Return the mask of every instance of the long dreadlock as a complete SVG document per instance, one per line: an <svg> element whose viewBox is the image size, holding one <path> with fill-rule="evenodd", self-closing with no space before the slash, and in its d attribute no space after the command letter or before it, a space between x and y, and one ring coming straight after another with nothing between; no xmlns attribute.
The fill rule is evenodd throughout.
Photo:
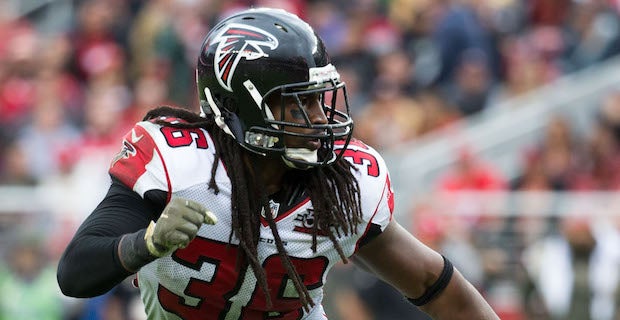
<svg viewBox="0 0 620 320"><path fill-rule="evenodd" d="M229 239L231 243L233 235L239 239L240 249L238 259L240 268L251 267L262 290L265 294L268 307L272 304L267 284L265 271L261 265L257 253L260 225L259 217L261 210L270 211L267 195L259 175L252 173L257 169L244 163L243 157L238 156L245 151L234 139L218 128L212 116L203 117L184 109L163 106L153 109L146 114L143 120L152 120L159 124L179 128L204 128L209 132L215 142L215 163L222 161L224 166L232 169L226 171L232 184L231 206L232 210L232 229ZM287 176L285 184L294 186L305 181L305 188L312 200L315 221L312 232L312 251L317 252L317 234L328 235L344 263L349 262L336 238L355 233L358 225L362 220L359 186L351 171L354 167L342 158L331 166L319 167L306 170L295 170ZM272 232L279 255L289 277L293 282L303 307L308 311L314 304L306 287L287 253L279 234L273 216L268 214L265 217ZM214 179L218 166L214 165L211 170L211 177L208 187L218 194L219 189ZM181 118L184 122L171 123L157 118L164 117Z"/></svg>

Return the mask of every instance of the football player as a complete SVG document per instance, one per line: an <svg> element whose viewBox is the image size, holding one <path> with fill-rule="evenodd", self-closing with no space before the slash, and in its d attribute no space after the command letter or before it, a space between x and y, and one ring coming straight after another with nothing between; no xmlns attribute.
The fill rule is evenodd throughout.
<svg viewBox="0 0 620 320"><path fill-rule="evenodd" d="M400 290L409 300L437 319L498 319L485 300L448 260L418 241L393 219L394 198L386 163L374 149L350 137L353 129L345 88L321 41L309 25L294 15L281 10L262 8L245 10L219 22L205 38L196 68L201 114L170 107L155 108L125 136L122 149L109 167L112 183L106 196L81 226L64 252L58 267L58 282L67 296L92 297L105 293L131 274L135 274L148 319L328 319L321 305L327 273L337 262L353 260Z"/></svg>

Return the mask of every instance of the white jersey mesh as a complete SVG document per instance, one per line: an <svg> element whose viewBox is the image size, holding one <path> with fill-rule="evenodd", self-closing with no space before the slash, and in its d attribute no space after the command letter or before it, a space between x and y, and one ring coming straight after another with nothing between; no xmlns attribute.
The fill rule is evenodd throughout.
<svg viewBox="0 0 620 320"><path fill-rule="evenodd" d="M316 306L306 314L301 308L297 293L280 261L272 232L265 222L261 227L258 257L266 271L273 308L267 311L264 296L252 271L237 270L237 241L234 237L230 243L231 225L231 184L220 162L216 178L219 189L219 194L208 188L214 157L214 147L198 148L193 144L173 148L158 126L148 122L142 122L133 130L146 134L146 138L133 145L139 156L129 157L120 160L122 166L124 161L142 162L142 169L136 178L121 179L141 195L151 189L162 189L172 195L191 199L203 204L218 216L217 225L203 225L197 235L187 248L178 250L143 267L138 274L138 282L149 319L262 319L271 316L280 316L284 319L326 319L321 304L323 296L322 287L330 268L341 259L329 237L318 236L316 253L311 250L312 237L307 228L312 226L312 203L307 199L287 212L281 212L276 219L277 228L288 254L307 287ZM376 224L383 230L390 221L393 201L387 171L382 159L374 150L360 143L355 143L345 155L361 169L356 172L362 193L363 223L359 225L357 234L343 236L337 240L348 257L356 251L360 237L367 231L370 222ZM205 131L201 131L207 139L207 145L212 146L213 142ZM148 147L155 150L139 150ZM131 169L139 165L133 162ZM115 169L117 173L123 170Z"/></svg>

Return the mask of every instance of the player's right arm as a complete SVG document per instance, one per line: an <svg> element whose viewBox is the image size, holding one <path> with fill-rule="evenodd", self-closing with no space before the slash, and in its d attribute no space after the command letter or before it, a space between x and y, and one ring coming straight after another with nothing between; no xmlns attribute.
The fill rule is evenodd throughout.
<svg viewBox="0 0 620 320"><path fill-rule="evenodd" d="M127 270L120 261L118 253L119 243L124 234L145 233L147 227L152 219L155 219L156 211L149 207L145 201L137 194L119 182L114 181L104 199L82 224L65 250L59 262L57 273L57 277L60 288L65 295L75 297L92 297L105 293L131 274L133 270ZM148 250L136 250L137 253L143 253L139 258L151 261L156 257L149 257Z"/></svg>
<svg viewBox="0 0 620 320"><path fill-rule="evenodd" d="M159 217L154 216L159 210L120 182L114 181L105 198L81 226L61 257L57 274L59 285L65 295L77 297L91 297L105 293L129 275L139 270L142 266L175 249L187 246L197 233L202 223L215 223L215 218L203 207L194 201L174 197L164 208ZM153 192L150 197L156 199L166 195L161 192Z"/></svg>
<svg viewBox="0 0 620 320"><path fill-rule="evenodd" d="M59 262L57 276L60 287L65 295L77 297L91 297L105 293L129 275L136 272L143 266L175 249L185 247L194 238L202 223L215 223L215 217L203 206L191 200L171 197L172 191L166 182L168 177L157 168L166 167L158 149L156 141L147 130L148 126L158 129L150 131L156 134L162 131L153 124L139 124L125 137L123 149L110 168L113 183L104 199L82 224L65 250ZM154 165L155 159L159 162L160 166Z"/></svg>

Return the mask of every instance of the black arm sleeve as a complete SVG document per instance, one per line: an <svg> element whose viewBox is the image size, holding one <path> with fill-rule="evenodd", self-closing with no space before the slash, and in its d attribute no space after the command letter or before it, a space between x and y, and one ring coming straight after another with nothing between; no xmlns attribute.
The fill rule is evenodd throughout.
<svg viewBox="0 0 620 320"><path fill-rule="evenodd" d="M57 273L57 277L60 288L65 295L75 297L92 297L104 294L132 273L122 266L117 253L119 241L122 236L146 228L151 220L156 220L165 205L166 195L164 191L151 191L148 197L143 198L132 190L114 179L104 199L82 224L65 250L59 262Z"/></svg>

